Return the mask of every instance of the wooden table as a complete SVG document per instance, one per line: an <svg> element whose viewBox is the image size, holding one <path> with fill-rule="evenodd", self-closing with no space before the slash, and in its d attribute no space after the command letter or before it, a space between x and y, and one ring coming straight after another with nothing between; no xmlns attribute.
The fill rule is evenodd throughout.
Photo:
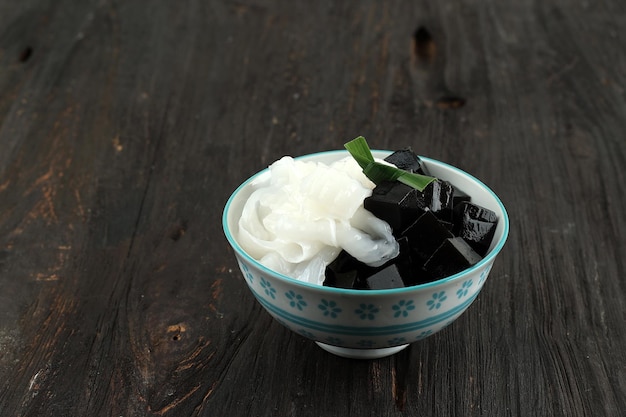
<svg viewBox="0 0 626 417"><path fill-rule="evenodd" d="M626 11L623 1L366 1L179 1L173 2L0 0L0 416L626 416L626 205L624 168L626 164ZM220 225L225 200L241 181L278 158L337 148L363 134L374 148L393 149L411 145L418 153L458 166L486 182L505 201L511 220L511 235L478 299L455 324L391 357L365 362L334 357L271 319L247 289Z"/></svg>

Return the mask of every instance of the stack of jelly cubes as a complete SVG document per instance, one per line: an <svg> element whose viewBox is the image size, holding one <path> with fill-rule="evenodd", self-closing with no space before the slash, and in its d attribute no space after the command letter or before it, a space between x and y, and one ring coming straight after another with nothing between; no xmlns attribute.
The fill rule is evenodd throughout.
<svg viewBox="0 0 626 417"><path fill-rule="evenodd" d="M498 220L494 212L471 202L471 197L448 182L435 179L422 192L397 181L384 181L376 185L371 196L365 199L364 207L379 218L389 223L400 248L399 256L379 267L370 267L360 262L344 251L327 267L324 285L341 288L372 290L407 287L438 280L456 274L479 262L487 253L493 239ZM421 159L408 147L390 154L385 160L404 170L425 175L429 174Z"/></svg>

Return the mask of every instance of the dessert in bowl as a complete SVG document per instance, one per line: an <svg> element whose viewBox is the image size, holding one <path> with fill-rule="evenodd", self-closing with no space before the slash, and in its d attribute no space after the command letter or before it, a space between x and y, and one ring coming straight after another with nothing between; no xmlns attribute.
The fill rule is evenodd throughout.
<svg viewBox="0 0 626 417"><path fill-rule="evenodd" d="M503 247L508 236L509 220L504 206L496 194L480 181L464 171L439 161L421 157L422 162L433 177L449 182L472 198L472 202L495 213L498 220L489 246L481 259L464 270L436 280L400 288L368 289L340 288L317 284L290 277L263 264L244 249L239 237L239 223L245 204L257 187L270 173L268 168L252 176L236 189L226 203L223 215L223 229L229 243L232 247L247 286L258 301L271 316L287 328L314 341L325 350L337 355L350 358L372 359L394 354L412 343L428 337L452 323L465 311L479 294L498 254ZM347 151L329 151L298 157L298 161L313 161L330 164L350 156ZM384 159L393 151L371 151L375 158Z"/></svg>

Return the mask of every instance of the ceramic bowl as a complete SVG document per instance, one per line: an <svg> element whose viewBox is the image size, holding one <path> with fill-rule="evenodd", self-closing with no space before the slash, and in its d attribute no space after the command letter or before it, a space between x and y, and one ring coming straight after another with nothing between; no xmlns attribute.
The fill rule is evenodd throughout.
<svg viewBox="0 0 626 417"><path fill-rule="evenodd" d="M495 260L505 243L509 228L509 221L505 208L499 198L485 185L477 179L459 169L444 163L423 157L423 161L432 175L450 182L470 195L475 203L490 209L497 214L499 221L490 250L482 260L470 268L454 275L434 282L405 288L381 290L357 290L326 287L299 281L266 268L245 252L237 242L237 225L244 203L253 190L253 182L269 174L267 169L258 173L247 180L236 189L226 204L223 215L223 228L228 241L232 247L245 281L253 295L271 316L290 330L314 341L322 348L336 355L351 358L371 359L391 355L403 349L412 343L430 336L454 322L474 301L482 288ZM345 151L330 151L303 156L298 159L330 163L350 155ZM383 159L390 151L372 151L375 157Z"/></svg>

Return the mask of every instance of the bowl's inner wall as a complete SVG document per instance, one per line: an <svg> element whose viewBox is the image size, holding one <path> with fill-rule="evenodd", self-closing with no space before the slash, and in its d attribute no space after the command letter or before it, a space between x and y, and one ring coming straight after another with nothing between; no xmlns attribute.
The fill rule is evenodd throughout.
<svg viewBox="0 0 626 417"><path fill-rule="evenodd" d="M478 180L465 172L444 163L427 158L422 158L431 174L440 179L449 181L461 190L471 196L473 202L494 211L499 219L498 225L490 249L490 253L497 245L501 246L504 242L508 228L508 216L499 198L488 188ZM226 206L226 216L225 233L237 251L244 252L237 242L238 228L238 222L245 203L254 189L254 183L262 181L263 177L269 175L269 170L264 170L247 180L233 193ZM312 160L328 164L349 156L348 151L331 151L308 155L298 158L302 160ZM374 157L382 159L391 153L390 151L372 151Z"/></svg>

